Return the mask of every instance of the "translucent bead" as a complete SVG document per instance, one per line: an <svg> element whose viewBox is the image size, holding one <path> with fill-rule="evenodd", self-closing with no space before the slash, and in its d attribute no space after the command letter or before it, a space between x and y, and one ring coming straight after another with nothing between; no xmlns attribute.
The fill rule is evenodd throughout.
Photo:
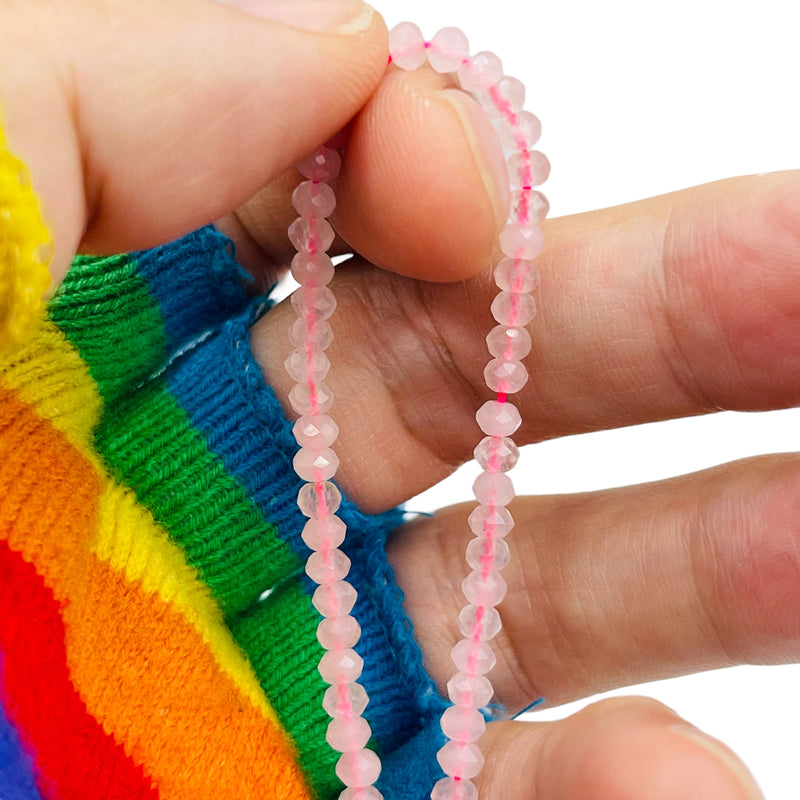
<svg viewBox="0 0 800 800"><path fill-rule="evenodd" d="M462 590L465 596L470 603L477 606L495 606L501 603L507 592L507 585L505 580L499 572L494 570L485 575L479 570L474 570L462 580Z"/></svg>
<svg viewBox="0 0 800 800"><path fill-rule="evenodd" d="M500 615L495 607L480 607L469 603L461 611L458 618L459 628L462 634L469 639L476 639L480 641L487 641L495 637L502 629L502 623Z"/></svg>
<svg viewBox="0 0 800 800"><path fill-rule="evenodd" d="M290 376L299 383L310 381L317 384L324 380L330 370L330 361L322 350L312 350L310 356L306 353L296 349L290 355L283 364Z"/></svg>
<svg viewBox="0 0 800 800"><path fill-rule="evenodd" d="M544 247L544 237L538 225L513 222L505 225L499 236L502 251L508 256L518 259L532 259L537 257L542 251Z"/></svg>
<svg viewBox="0 0 800 800"><path fill-rule="evenodd" d="M482 675L471 676L463 672L456 672L447 683L448 695L453 703L461 707L478 709L488 705L494 694L493 688L488 678Z"/></svg>
<svg viewBox="0 0 800 800"><path fill-rule="evenodd" d="M540 281L540 273L535 261L527 259L519 259L506 257L499 261L495 267L493 275L496 285L502 290L520 294L528 293L538 288Z"/></svg>
<svg viewBox="0 0 800 800"><path fill-rule="evenodd" d="M325 414L330 410L333 400L333 393L325 383L319 383L312 386L306 383L297 383L290 391L288 397L290 403L295 412L301 415L316 415Z"/></svg>
<svg viewBox="0 0 800 800"><path fill-rule="evenodd" d="M313 217L324 218L330 216L335 208L336 202L334 190L327 184L318 181L306 180L296 186L292 194L292 205L299 214L304 217Z"/></svg>
<svg viewBox="0 0 800 800"><path fill-rule="evenodd" d="M319 148L313 153L298 164L297 168L303 177L314 181L325 182L333 180L338 176L341 165L341 157L335 149L323 146Z"/></svg>
<svg viewBox="0 0 800 800"><path fill-rule="evenodd" d="M323 707L332 718L350 718L362 715L368 703L368 697L365 689L359 683L340 683L330 686L325 692L323 699Z"/></svg>
<svg viewBox="0 0 800 800"><path fill-rule="evenodd" d="M326 219L299 217L288 227L289 239L297 250L314 254L327 251L333 242L335 235L332 227Z"/></svg>
<svg viewBox="0 0 800 800"><path fill-rule="evenodd" d="M303 514L310 518L321 518L335 514L341 503L341 494L336 486L328 481L314 483L305 483L298 492L297 504Z"/></svg>
<svg viewBox="0 0 800 800"><path fill-rule="evenodd" d="M339 752L350 752L362 750L370 739L371 731L369 724L362 716L350 718L334 718L329 722L326 733L326 740L331 748Z"/></svg>
<svg viewBox="0 0 800 800"><path fill-rule="evenodd" d="M502 98L503 102L499 110L504 116L508 116L508 110L518 115L522 110L524 105L526 93L524 84L519 80L511 76L503 76L497 83L495 91L498 98Z"/></svg>
<svg viewBox="0 0 800 800"><path fill-rule="evenodd" d="M335 769L337 777L347 786L356 787L369 786L377 780L381 770L381 766L379 758L375 752L365 749L343 753L337 762Z"/></svg>
<svg viewBox="0 0 800 800"><path fill-rule="evenodd" d="M383 800L383 796L379 790L373 786L369 786L357 787L353 786L345 788L339 796L338 800Z"/></svg>
<svg viewBox="0 0 800 800"><path fill-rule="evenodd" d="M412 22L402 22L394 27L389 34L389 49L393 63L403 70L416 70L424 64L427 56L424 37L419 27Z"/></svg>
<svg viewBox="0 0 800 800"><path fill-rule="evenodd" d="M328 415L304 415L296 420L292 430L297 443L302 447L309 447L319 449L333 445L338 435L338 427L334 420Z"/></svg>
<svg viewBox="0 0 800 800"><path fill-rule="evenodd" d="M521 425L521 416L516 406L509 402L500 402L495 400L485 401L476 414L476 419L481 430L486 434L492 436L511 436Z"/></svg>
<svg viewBox="0 0 800 800"><path fill-rule="evenodd" d="M312 596L312 603L323 617L336 617L350 614L357 598L357 591L348 581L340 580L332 583L324 583L318 586Z"/></svg>
<svg viewBox="0 0 800 800"><path fill-rule="evenodd" d="M495 358L488 363L484 370L484 377L487 387L497 392L507 394L519 392L524 387L528 380L528 372L524 365L518 360L507 360L503 358Z"/></svg>
<svg viewBox="0 0 800 800"><path fill-rule="evenodd" d="M494 327L486 337L487 347L492 356L506 360L520 360L529 354L532 344L530 335L525 327L511 327L499 325Z"/></svg>
<svg viewBox="0 0 800 800"><path fill-rule="evenodd" d="M339 459L335 452L329 448L320 450L304 447L298 450L294 456L293 461L294 470L301 479L311 482L326 481L335 475L339 465Z"/></svg>
<svg viewBox="0 0 800 800"><path fill-rule="evenodd" d="M536 302L533 295L502 291L495 296L490 308L495 320L500 324L510 327L525 327L535 316L537 311Z"/></svg>
<svg viewBox="0 0 800 800"><path fill-rule="evenodd" d="M512 480L505 474L501 473L484 471L475 480L472 487L475 497L483 505L490 506L507 506L515 496Z"/></svg>
<svg viewBox="0 0 800 800"><path fill-rule="evenodd" d="M363 668L363 659L352 649L327 651L322 657L318 666L318 670L323 680L328 684L335 685L342 683L353 683L360 675Z"/></svg>
<svg viewBox="0 0 800 800"><path fill-rule="evenodd" d="M470 780L464 779L457 780L452 777L448 776L441 779L435 784L431 793L431 800L478 800L478 792L477 788Z"/></svg>
<svg viewBox="0 0 800 800"><path fill-rule="evenodd" d="M550 206L549 202L543 193L535 189L518 189L513 191L510 197L510 219L525 224L537 224L544 220L549 212Z"/></svg>
<svg viewBox="0 0 800 800"><path fill-rule="evenodd" d="M351 614L337 617L326 617L319 624L317 630L317 638L322 647L328 650L353 648L360 638L361 629L357 620Z"/></svg>
<svg viewBox="0 0 800 800"><path fill-rule="evenodd" d="M469 779L476 776L482 768L484 763L484 758L479 749L474 743L460 743L451 741L444 745L437 754L437 759L444 772L450 776Z"/></svg>
<svg viewBox="0 0 800 800"><path fill-rule="evenodd" d="M513 118L500 120L497 124L496 130L501 146L508 151L531 150L540 139L542 127L539 118L527 111L520 111L514 114Z"/></svg>
<svg viewBox="0 0 800 800"><path fill-rule="evenodd" d="M494 54L487 51L482 51L461 63L457 72L457 76L462 89L468 92L478 92L487 90L494 85L502 78L503 72L501 60Z"/></svg>
<svg viewBox="0 0 800 800"><path fill-rule="evenodd" d="M542 152L534 150L518 153L511 157L507 164L510 186L514 189L537 186L545 182L549 176L551 168L550 162Z"/></svg>
<svg viewBox="0 0 800 800"><path fill-rule="evenodd" d="M479 465L488 472L507 472L515 466L519 457L519 449L511 439L499 436L487 436L479 442L474 451L474 456Z"/></svg>
<svg viewBox="0 0 800 800"><path fill-rule="evenodd" d="M471 568L477 570L481 569L485 558L491 558L493 569L499 571L509 564L510 558L510 551L507 542L501 538L488 539L481 537L472 539L468 544L466 550L466 560Z"/></svg>
<svg viewBox="0 0 800 800"><path fill-rule="evenodd" d="M320 350L328 349L333 339L333 333L330 324L323 320L318 320L309 325L307 320L299 318L292 323L289 332L289 339L298 350L304 351L310 346Z"/></svg>
<svg viewBox="0 0 800 800"><path fill-rule="evenodd" d="M492 669L496 662L496 658L492 649L486 642L475 642L468 639L462 639L451 649L451 657L458 670L469 675L484 675Z"/></svg>
<svg viewBox="0 0 800 800"><path fill-rule="evenodd" d="M468 525L476 536L501 539L508 535L514 525L513 517L506 508L494 508L480 504L468 517Z"/></svg>
<svg viewBox="0 0 800 800"><path fill-rule="evenodd" d="M340 518L334 515L330 515L319 518L312 518L307 520L301 534L303 540L308 547L315 551L338 547L343 543L346 533L346 525Z"/></svg>
<svg viewBox="0 0 800 800"><path fill-rule="evenodd" d="M298 252L293 258L291 264L291 274L300 285L317 287L327 285L332 279L334 275L334 268L331 258L323 252L314 253Z"/></svg>
<svg viewBox="0 0 800 800"><path fill-rule="evenodd" d="M430 42L427 54L428 60L432 68L439 73L449 73L456 72L461 63L469 57L469 44L466 36L460 29L453 27L446 27L437 32Z"/></svg>
<svg viewBox="0 0 800 800"><path fill-rule="evenodd" d="M462 707L452 706L444 711L441 718L441 727L444 734L451 740L457 742L472 742L478 739L485 730L486 724L484 717L479 711Z"/></svg>
<svg viewBox="0 0 800 800"><path fill-rule="evenodd" d="M335 548L330 550L316 551L310 554L306 562L305 569L308 576L318 584L326 584L340 581L346 577L350 569L351 561L345 553Z"/></svg>
<svg viewBox="0 0 800 800"><path fill-rule="evenodd" d="M336 299L332 291L325 286L301 286L292 293L291 302L297 314L306 317L311 315L318 320L326 320L334 313L337 303Z"/></svg>

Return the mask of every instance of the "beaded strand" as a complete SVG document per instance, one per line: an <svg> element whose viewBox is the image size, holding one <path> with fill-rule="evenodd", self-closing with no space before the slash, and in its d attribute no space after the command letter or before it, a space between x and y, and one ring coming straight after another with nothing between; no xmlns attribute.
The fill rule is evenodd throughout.
<svg viewBox="0 0 800 800"><path fill-rule="evenodd" d="M499 291L490 308L497 324L486 337L491 358L483 374L496 399L485 402L475 415L484 436L473 452L483 470L472 486L478 505L467 520L475 537L467 547L466 560L472 570L461 585L467 601L457 620L463 637L450 653L457 671L446 685L452 705L442 714L441 727L448 740L436 756L446 776L434 785L431 800L476 800L478 793L473 781L485 762L476 742L485 729L484 709L495 693L486 675L497 661L488 642L501 631L502 622L496 607L505 597L506 584L500 572L511 558L505 538L515 524L507 507L515 493L507 473L516 463L520 452L510 437L519 428L522 416L507 396L521 390L529 377L522 360L531 350L531 338L525 327L535 317L536 305L531 293L540 283L535 261L544 244L539 224L550 210L546 198L535 188L546 180L550 169L547 158L533 148L542 130L538 118L523 109L525 90L520 81L505 75L496 55L484 51L470 57L467 38L456 28L443 28L428 42L414 23L404 22L390 32L390 62L407 71L429 64L438 73L455 75L462 89L474 97L492 120L506 155L511 194L509 215L498 241L502 255L493 272ZM325 651L318 670L329 686L322 703L331 717L326 740L341 754L335 771L346 787L339 800L380 800L382 795L373 785L381 770L377 754L365 748L372 731L362 715L369 698L357 681L364 663L354 649L361 631L351 612L357 596L355 588L345 580L351 562L338 547L344 541L345 525L335 514L342 498L332 480L339 462L331 446L339 431L328 413L334 396L323 382L331 365L324 352L332 340L329 318L337 305L327 285L333 276L333 264L326 253L335 235L327 219L336 205L329 182L339 174L340 158L334 149L323 147L297 166L306 180L297 187L291 200L300 217L289 227L289 236L298 251L292 262L292 274L301 287L291 297L298 316L289 333L295 349L285 364L296 383L288 398L299 416L293 430L300 449L293 462L298 475L307 482L298 493L298 507L309 518L301 535L312 551L305 572L319 585L312 600L323 617L316 634Z"/></svg>

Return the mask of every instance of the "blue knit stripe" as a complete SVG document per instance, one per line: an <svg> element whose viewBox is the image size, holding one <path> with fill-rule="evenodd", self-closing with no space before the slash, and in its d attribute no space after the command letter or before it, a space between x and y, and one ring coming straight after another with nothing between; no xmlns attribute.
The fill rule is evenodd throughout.
<svg viewBox="0 0 800 800"><path fill-rule="evenodd" d="M38 790L34 772L34 764L30 754L26 752L16 728L7 716L0 696L0 799L5 800L43 800ZM2 653L0 653L0 670L2 670Z"/></svg>

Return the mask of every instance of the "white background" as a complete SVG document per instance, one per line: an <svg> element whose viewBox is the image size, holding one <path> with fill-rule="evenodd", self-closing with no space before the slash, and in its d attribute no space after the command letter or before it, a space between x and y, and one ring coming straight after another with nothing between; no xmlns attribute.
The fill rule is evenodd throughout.
<svg viewBox="0 0 800 800"><path fill-rule="evenodd" d="M463 28L474 51L490 49L502 57L506 72L522 79L528 90L527 107L544 121L542 144L554 167L545 188L555 216L613 205L727 177L796 167L800 152L800 58L798 0L671 0L667 3L642 0L498 0L476 3L451 0L375 0L390 25L406 19L416 21L428 37L447 24ZM532 493L571 492L662 478L757 453L800 449L800 418L794 410L761 414L725 414L573 437L527 449L514 479ZM800 744L800 666L743 667L636 687L618 693L645 693L662 700L697 725L730 744L750 766L769 800L796 800L800 795L800 772L797 755ZM422 511L469 498L474 468L467 466L449 481L414 500L409 506ZM530 718L551 719L578 709L583 703L544 711Z"/></svg>

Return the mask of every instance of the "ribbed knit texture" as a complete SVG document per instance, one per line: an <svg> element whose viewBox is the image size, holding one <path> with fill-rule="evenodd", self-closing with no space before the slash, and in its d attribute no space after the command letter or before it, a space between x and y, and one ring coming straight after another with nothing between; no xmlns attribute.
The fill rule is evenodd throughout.
<svg viewBox="0 0 800 800"><path fill-rule="evenodd" d="M296 445L273 392L265 385L249 346L248 327L265 308L265 301L248 299L245 277L226 238L208 227L170 245L143 253L75 262L37 337L0 362L0 709L0 798L7 759L9 776L34 800L56 798L117 797L212 798L329 798L341 788L332 768L337 757L325 743L324 685L315 667L322 652L314 635L320 617L309 600L313 588L303 572L302 518L294 502L299 483L290 465ZM346 499L341 510L349 529L346 545L359 598L354 612L362 626L363 682L372 700L366 711L385 768L379 784L389 800L423 800L441 773L433 755L442 741L437 722L443 704L425 670L382 546L401 514L365 515Z"/></svg>

